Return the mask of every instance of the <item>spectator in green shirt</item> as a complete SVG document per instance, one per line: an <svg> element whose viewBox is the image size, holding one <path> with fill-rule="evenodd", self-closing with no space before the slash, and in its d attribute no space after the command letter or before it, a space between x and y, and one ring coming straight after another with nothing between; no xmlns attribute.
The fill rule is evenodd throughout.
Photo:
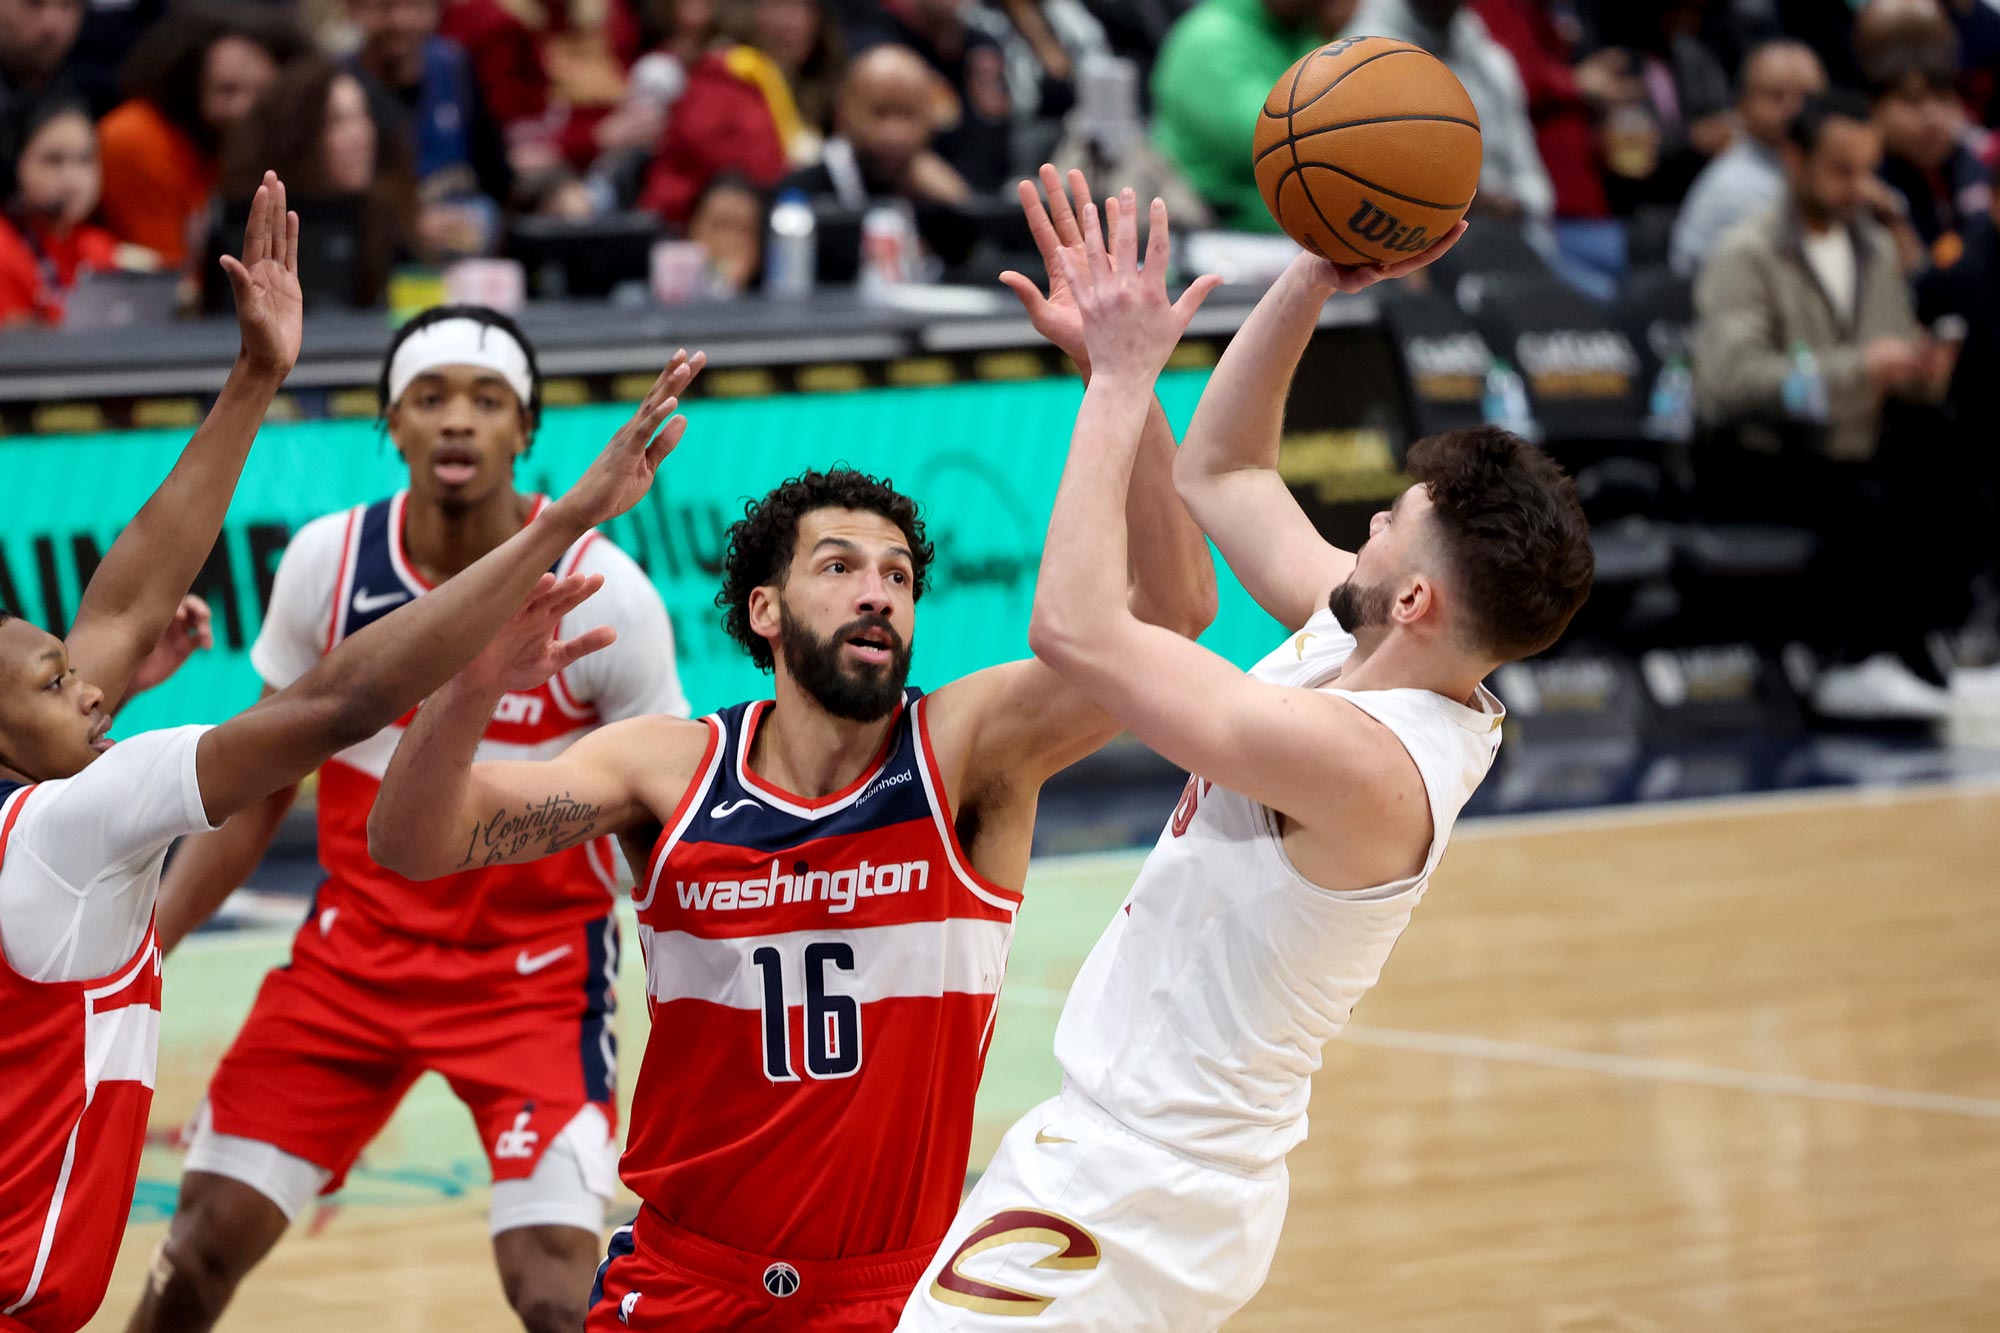
<svg viewBox="0 0 2000 1333"><path fill-rule="evenodd" d="M1276 80L1298 59L1338 34L1352 16L1357 0L1203 0L1171 27L1152 72L1155 141L1215 211L1221 226L1274 233L1279 228L1262 203L1252 170L1252 138L1257 115Z"/></svg>

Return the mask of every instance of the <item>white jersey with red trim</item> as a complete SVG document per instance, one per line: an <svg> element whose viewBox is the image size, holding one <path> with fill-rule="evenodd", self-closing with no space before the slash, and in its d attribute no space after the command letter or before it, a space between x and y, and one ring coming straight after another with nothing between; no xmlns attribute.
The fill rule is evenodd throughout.
<svg viewBox="0 0 2000 1333"><path fill-rule="evenodd" d="M1428 795L1434 835L1422 870L1407 879L1359 891L1336 892L1317 887L1292 867L1270 808L1194 776L1122 907L1088 956L1062 1012L1054 1048L1071 1087L1134 1131L1184 1154L1250 1172L1270 1169L1306 1136L1310 1078L1320 1065L1324 1045L1343 1029L1355 1004L1373 985L1445 852L1456 817L1489 769L1500 745L1504 708L1481 686L1471 707L1419 689L1343 690L1329 688L1356 642L1324 609L1249 672L1258 680L1298 688L1325 688L1388 727L1413 759Z"/></svg>
<svg viewBox="0 0 2000 1333"><path fill-rule="evenodd" d="M367 854L366 822L408 717L327 761L320 771L318 798L319 854L329 879L316 896L317 913L356 911L383 928L452 944L488 946L545 935L569 923L603 917L617 893L620 861L613 840L602 839L523 865L479 869L481 855L533 834L536 812L526 811L508 825L482 829L466 848L474 869L420 886L374 864ZM562 621L563 637L608 624L619 636L612 646L582 660L536 690L503 695L475 755L477 761L550 759L599 725L647 714L688 715L678 679L671 628L658 594L638 565L595 530L572 545L553 568L560 575L602 573L604 587ZM301 529L285 552L251 661L267 685L280 690L304 674L334 645L430 590L403 552L407 492L315 521Z"/></svg>
<svg viewBox="0 0 2000 1333"><path fill-rule="evenodd" d="M151 919L164 857L174 837L210 828L196 781L195 753L203 727L185 727L127 739L73 777L29 786L0 783L0 997L0 1206L0 1327L66 1333L86 1323L103 1299L129 1212L153 1093L162 973ZM126 939L126 924L135 917L139 935Z"/></svg>
<svg viewBox="0 0 2000 1333"><path fill-rule="evenodd" d="M635 891L652 1021L622 1167L626 1183L669 1222L731 1248L816 1261L877 1255L934 1245L947 1229L962 1192L975 1100L1020 895L977 876L960 848L924 721L926 702L911 689L880 754L846 790L813 801L782 791L749 769L748 755L771 701L741 704L704 719L712 734L700 771L658 840L645 877Z"/></svg>

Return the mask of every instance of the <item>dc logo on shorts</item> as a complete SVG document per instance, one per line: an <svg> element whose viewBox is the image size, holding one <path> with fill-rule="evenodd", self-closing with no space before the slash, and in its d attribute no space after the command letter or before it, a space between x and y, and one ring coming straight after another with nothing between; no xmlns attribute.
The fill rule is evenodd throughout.
<svg viewBox="0 0 2000 1333"><path fill-rule="evenodd" d="M762 1283L768 1293L777 1297L788 1297L797 1291L801 1281L800 1276L796 1269L787 1263L777 1262L767 1267L762 1276Z"/></svg>
<svg viewBox="0 0 2000 1333"><path fill-rule="evenodd" d="M621 1299L619 1307L619 1317L621 1322L629 1326L631 1318L640 1299L640 1292L629 1292Z"/></svg>

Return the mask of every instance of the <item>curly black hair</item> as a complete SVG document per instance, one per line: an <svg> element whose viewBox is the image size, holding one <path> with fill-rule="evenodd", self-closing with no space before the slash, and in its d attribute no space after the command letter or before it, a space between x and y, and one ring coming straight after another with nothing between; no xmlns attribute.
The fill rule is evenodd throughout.
<svg viewBox="0 0 2000 1333"><path fill-rule="evenodd" d="M513 318L490 307L461 304L448 304L429 308L414 316L396 331L384 355L377 383L381 423L386 426L389 409L389 377L396 353L407 339L423 328L454 319L468 319L510 335L521 347L526 359L531 389L528 402L523 405L528 441L530 447L541 416L543 380L533 345Z"/></svg>
<svg viewBox="0 0 2000 1333"><path fill-rule="evenodd" d="M775 582L782 586L789 568L800 523L808 513L829 507L879 514L902 529L912 557L913 601L924 594L934 553L915 501L896 491L888 478L877 479L841 463L824 472L809 470L786 480L759 499L745 501L744 516L728 528L723 587L714 600L724 614L725 628L763 672L773 670L772 645L754 631L749 622L749 599L754 588Z"/></svg>

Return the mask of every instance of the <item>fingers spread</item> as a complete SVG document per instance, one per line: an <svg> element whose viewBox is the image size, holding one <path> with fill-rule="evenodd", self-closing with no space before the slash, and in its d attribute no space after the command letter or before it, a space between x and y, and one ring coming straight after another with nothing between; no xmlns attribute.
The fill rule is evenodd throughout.
<svg viewBox="0 0 2000 1333"><path fill-rule="evenodd" d="M1132 190L1126 188L1117 198L1118 211L1112 224L1113 228L1114 265L1120 272L1130 272L1137 268L1137 220L1136 197Z"/></svg>
<svg viewBox="0 0 2000 1333"><path fill-rule="evenodd" d="M1017 191L1032 240L1045 262L1058 244L1056 235L1035 185L1031 181L1024 180L1019 183Z"/></svg>
<svg viewBox="0 0 2000 1333"><path fill-rule="evenodd" d="M1042 179L1048 198L1048 210L1058 242L1064 246L1073 246L1082 242L1081 225L1078 217L1061 187L1061 180L1053 165L1044 165Z"/></svg>
<svg viewBox="0 0 2000 1333"><path fill-rule="evenodd" d="M1219 275L1207 274L1196 278L1173 307L1174 314L1183 329L1207 298L1224 282Z"/></svg>
<svg viewBox="0 0 2000 1333"><path fill-rule="evenodd" d="M558 671L565 669L584 657L615 644L617 636L615 629L607 626L599 626L557 645Z"/></svg>
<svg viewBox="0 0 2000 1333"><path fill-rule="evenodd" d="M1168 215L1166 205L1161 198L1155 196L1150 205L1150 229L1145 264L1149 271L1158 275L1163 284L1170 251L1168 236Z"/></svg>
<svg viewBox="0 0 2000 1333"><path fill-rule="evenodd" d="M1092 277L1109 271L1109 262L1105 250L1103 236L1095 203L1085 203L1082 221L1084 229L1083 246L1085 253L1085 268Z"/></svg>
<svg viewBox="0 0 2000 1333"><path fill-rule="evenodd" d="M999 275L999 281L1016 295L1031 318L1038 314L1045 301L1040 289L1030 280L1020 273L1010 270ZM1052 275L1057 270L1052 256L1051 261ZM1051 256L1061 252L1052 250Z"/></svg>

